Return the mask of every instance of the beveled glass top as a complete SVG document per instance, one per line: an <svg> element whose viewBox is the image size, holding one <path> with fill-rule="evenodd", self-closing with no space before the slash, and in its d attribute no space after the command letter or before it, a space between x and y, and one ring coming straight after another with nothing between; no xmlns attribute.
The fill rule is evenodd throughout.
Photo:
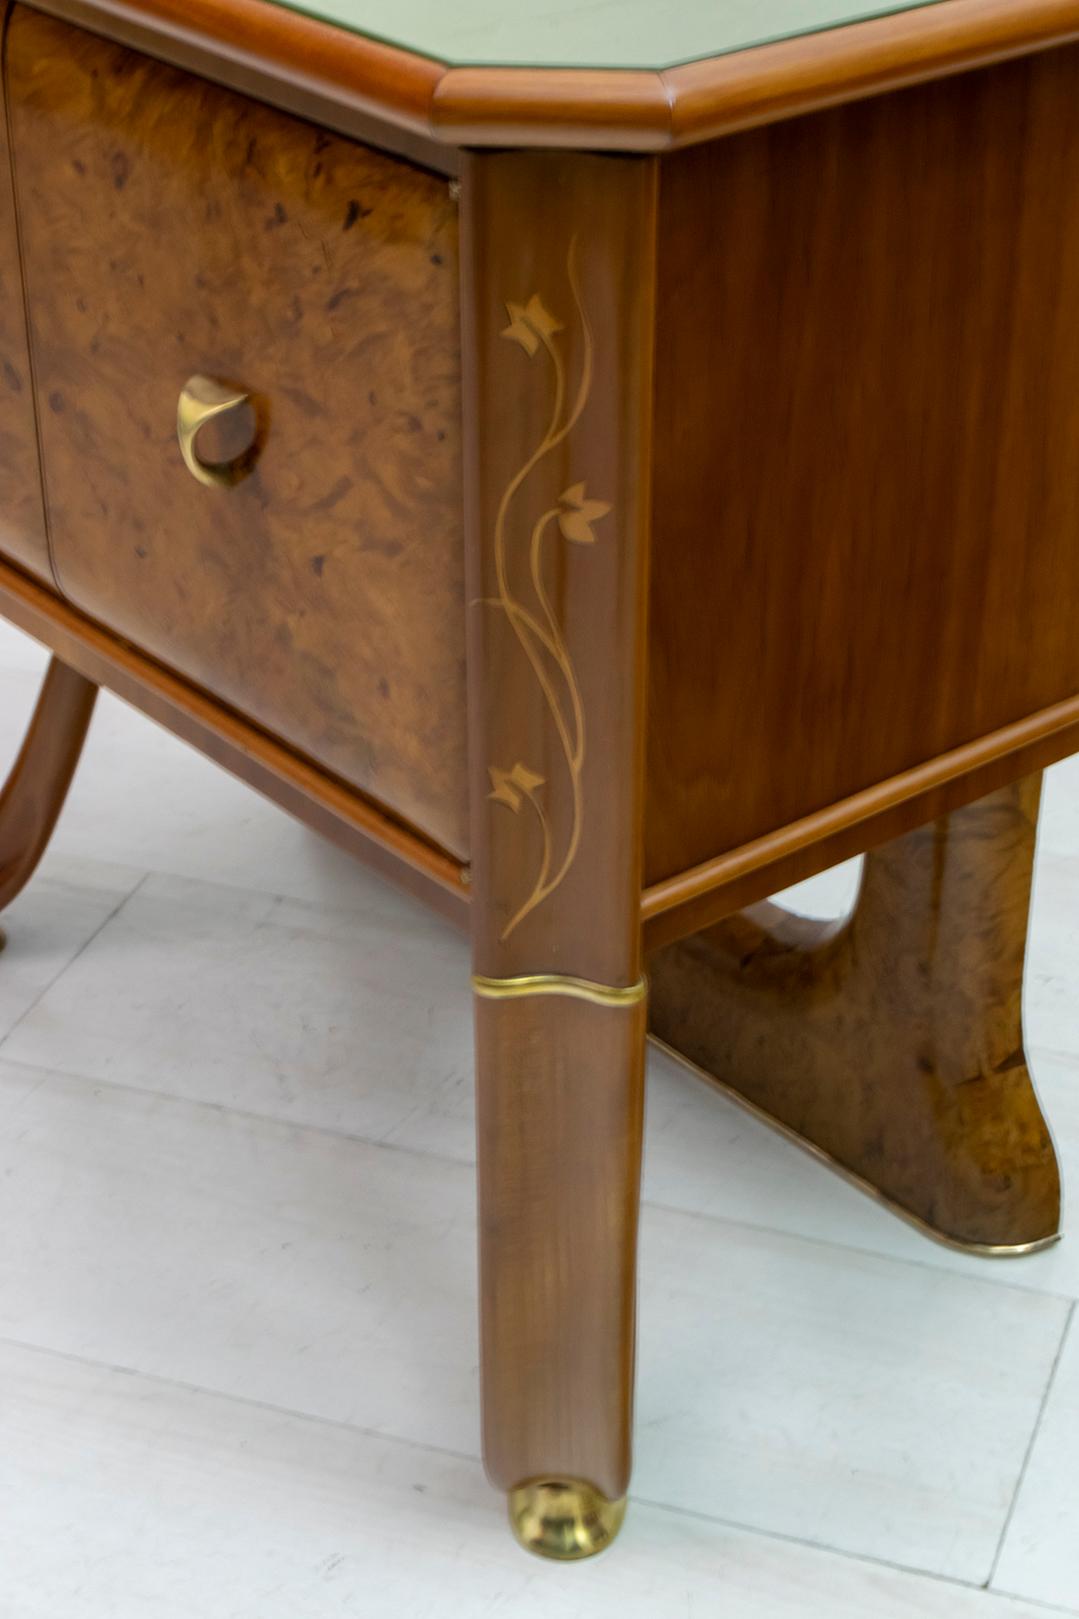
<svg viewBox="0 0 1079 1619"><path fill-rule="evenodd" d="M806 35L899 12L923 9L942 0L275 0L297 11L345 29L456 66L498 66L647 69L657 70L782 39Z"/></svg>

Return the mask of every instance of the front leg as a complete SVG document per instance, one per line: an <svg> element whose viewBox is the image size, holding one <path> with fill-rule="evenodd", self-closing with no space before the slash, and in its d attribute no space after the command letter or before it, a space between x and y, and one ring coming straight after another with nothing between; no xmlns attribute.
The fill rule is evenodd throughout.
<svg viewBox="0 0 1079 1619"><path fill-rule="evenodd" d="M54 656L50 663L22 748L0 795L0 911L9 905L29 880L45 851L64 802L86 736L98 688Z"/></svg>
<svg viewBox="0 0 1079 1619"><path fill-rule="evenodd" d="M540 1554L570 1559L598 1551L619 1528L629 1476L645 1013L640 948L645 593L655 168L650 160L517 153L475 157L465 174L466 333L470 327L471 567L469 634L484 1438L488 1474L507 1494L518 1539Z"/></svg>

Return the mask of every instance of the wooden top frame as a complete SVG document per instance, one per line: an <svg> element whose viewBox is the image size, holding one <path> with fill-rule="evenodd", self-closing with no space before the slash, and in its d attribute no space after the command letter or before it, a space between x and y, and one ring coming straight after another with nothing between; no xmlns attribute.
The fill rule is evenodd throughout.
<svg viewBox="0 0 1079 1619"><path fill-rule="evenodd" d="M1079 39L1079 0L941 0L879 17L660 70L452 66L312 18L268 0L27 0L37 8L367 140L377 128L397 132L392 144L450 170L456 168L454 149L469 146L561 147L588 150L658 152Z"/></svg>

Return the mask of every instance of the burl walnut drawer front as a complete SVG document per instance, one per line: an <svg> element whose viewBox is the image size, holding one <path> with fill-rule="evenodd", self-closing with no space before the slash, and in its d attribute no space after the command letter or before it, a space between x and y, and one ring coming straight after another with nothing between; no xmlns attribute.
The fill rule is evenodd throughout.
<svg viewBox="0 0 1079 1619"><path fill-rule="evenodd" d="M50 578L35 429L30 366L26 338L25 313L19 271L17 238L2 90L0 86L0 553L46 579ZM2 30L5 8L0 2L0 26Z"/></svg>
<svg viewBox="0 0 1079 1619"><path fill-rule="evenodd" d="M59 585L76 605L384 803L454 853L466 853L465 715L456 208L445 181L19 7L7 34L6 73L52 543ZM232 487L204 487L183 464L176 438L177 399L193 374L251 394L260 427L254 470Z"/></svg>

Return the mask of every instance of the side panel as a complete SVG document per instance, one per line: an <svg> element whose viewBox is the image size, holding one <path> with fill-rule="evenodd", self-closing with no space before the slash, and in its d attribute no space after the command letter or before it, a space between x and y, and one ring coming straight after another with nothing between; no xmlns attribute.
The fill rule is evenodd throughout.
<svg viewBox="0 0 1079 1619"><path fill-rule="evenodd" d="M655 882L1079 693L1079 49L1070 48L676 153L662 167L646 873Z"/></svg>

